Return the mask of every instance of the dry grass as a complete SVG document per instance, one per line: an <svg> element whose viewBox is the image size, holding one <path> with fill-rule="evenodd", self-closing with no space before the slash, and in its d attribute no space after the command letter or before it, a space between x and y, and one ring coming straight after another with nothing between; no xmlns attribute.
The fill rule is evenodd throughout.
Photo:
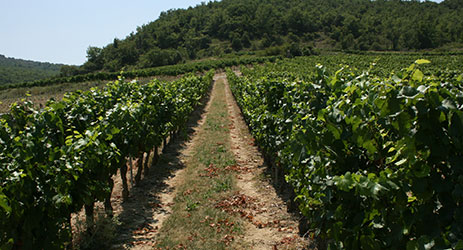
<svg viewBox="0 0 463 250"><path fill-rule="evenodd" d="M105 86L106 82L99 82L70 83L68 83L46 86L41 87L21 88L17 88L4 90L0 91L0 100L3 104L0 104L0 113L8 112L9 108L11 104L16 102L20 102L24 99L31 101L38 107L45 105L48 100L52 99L59 100L63 97L66 92L71 92L79 90L87 90L94 87L100 87Z"/></svg>
<svg viewBox="0 0 463 250"><path fill-rule="evenodd" d="M198 140L187 160L183 183L177 189L177 194L175 198L171 216L163 224L159 236L157 246L163 249L220 249L243 248L243 246L238 247L235 238L243 233L242 219L228 214L216 206L219 202L237 191L235 176L225 168L236 164L230 149L229 124L223 81L218 81L209 112L202 128L197 134Z"/></svg>

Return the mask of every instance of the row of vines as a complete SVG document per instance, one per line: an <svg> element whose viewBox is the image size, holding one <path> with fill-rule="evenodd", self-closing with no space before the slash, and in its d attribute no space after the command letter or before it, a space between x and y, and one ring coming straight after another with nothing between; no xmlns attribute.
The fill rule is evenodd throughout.
<svg viewBox="0 0 463 250"><path fill-rule="evenodd" d="M364 57L352 56L353 60L345 62L346 58L313 67L312 59L306 58L282 61L252 68L241 68L242 76L238 77L230 70L227 74L233 93L257 142L279 169L285 172L287 181L293 186L300 210L307 219L314 237L318 238L319 244L330 249L463 249L463 75L461 69L462 58L447 58L447 64L437 63L423 59L409 61L408 66L401 70L395 68L402 63L394 56L373 60ZM383 63L388 73L378 67L377 63ZM440 62L446 58L434 58ZM349 62L350 66L338 66ZM460 64L451 65L452 60Z"/></svg>
<svg viewBox="0 0 463 250"><path fill-rule="evenodd" d="M110 200L113 184L112 176L119 170L122 177L124 198L129 197L126 176L128 158L138 159L138 170L134 181L139 182L143 171L149 172L148 160L151 155L157 155L157 150L165 141L167 137L179 131L185 124L190 114L211 86L213 74L211 70L204 76L188 75L173 82L166 83L156 80L142 85L134 81L129 82L122 79L110 83L104 88L66 94L61 101L49 101L43 109L37 110L31 102L12 105L10 112L0 117L0 249L52 249L63 248L71 239L70 218L72 213L79 212L84 206L89 226L93 220L93 209L95 201L103 201L108 214L112 213Z"/></svg>

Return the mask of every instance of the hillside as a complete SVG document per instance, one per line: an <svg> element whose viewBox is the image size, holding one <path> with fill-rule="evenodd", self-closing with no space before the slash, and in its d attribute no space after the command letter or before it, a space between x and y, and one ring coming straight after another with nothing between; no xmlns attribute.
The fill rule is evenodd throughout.
<svg viewBox="0 0 463 250"><path fill-rule="evenodd" d="M98 71L117 71L123 68L141 68L172 64L188 60L220 56L231 53L248 53L292 55L311 54L314 49L412 51L438 48L442 50L460 48L463 41L463 23L459 21L463 13L463 0L446 0L440 3L430 2L391 0L372 1L368 0L225 0L206 3L187 9L170 10L162 13L158 19L140 27L122 40L117 39L103 48L89 47L87 52L88 61L80 68L66 68L66 75Z"/></svg>
<svg viewBox="0 0 463 250"><path fill-rule="evenodd" d="M56 64L37 62L19 59L5 57L4 55L0 55L0 85L33 81L52 77L58 75L62 66L63 65Z"/></svg>

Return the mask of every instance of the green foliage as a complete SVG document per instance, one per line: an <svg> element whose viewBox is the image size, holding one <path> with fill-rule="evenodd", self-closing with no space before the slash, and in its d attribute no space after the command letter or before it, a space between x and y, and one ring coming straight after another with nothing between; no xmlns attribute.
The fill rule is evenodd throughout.
<svg viewBox="0 0 463 250"><path fill-rule="evenodd" d="M115 80L120 76L127 78L147 77L163 75L173 76L200 71L206 71L211 69L215 69L254 63L260 63L277 60L280 57L262 57L245 56L241 57L236 57L218 60L209 60L166 66L157 67L121 72L101 72L76 75L65 77L53 78L18 84L5 85L0 86L0 90L23 87L27 87L44 86L63 83L74 83L90 81ZM62 70L62 75L68 75L66 72L70 71L81 72L72 66L66 67ZM160 51L158 52L164 55L170 54L175 58L172 60L177 60L177 52L170 51ZM147 65L151 63L156 63L149 58L146 58Z"/></svg>
<svg viewBox="0 0 463 250"><path fill-rule="evenodd" d="M64 243L70 241L70 229L69 220L71 213L79 212L84 205L93 205L93 201L104 201L111 192L112 184L111 178L120 167L124 166L128 156L135 157L156 147L171 133L182 128L190 114L211 85L213 73L211 70L202 77L187 75L177 81L166 83L155 80L142 86L135 81L129 82L120 79L107 85L104 89L93 89L89 91L66 94L61 102L50 100L42 110L36 110L30 102L12 105L10 112L0 117L0 232L0 245L24 249L49 249L64 248Z"/></svg>
<svg viewBox="0 0 463 250"><path fill-rule="evenodd" d="M52 77L56 76L60 73L60 69L63 65L47 63L43 63L10 58L0 55L0 86L11 84L19 83L27 81L33 81Z"/></svg>
<svg viewBox="0 0 463 250"><path fill-rule="evenodd" d="M437 249L460 248L463 241L462 219L463 155L463 90L460 75L462 71L442 70L440 64L433 64L431 60L417 60L409 67L394 73L385 74L364 66L360 70L345 66L333 73L319 64L314 68L301 64L302 58L248 70L242 69L243 77L237 77L229 70L228 75L233 92L258 143L287 173L286 179L294 187L300 209L319 238L328 243L330 249ZM359 66L364 62L359 60L349 62L353 66ZM393 66L395 57L386 57Z"/></svg>
<svg viewBox="0 0 463 250"><path fill-rule="evenodd" d="M316 41L317 49L370 50L418 50L452 46L461 48L463 41L463 27L459 21L463 10L459 0L445 1L439 4L427 1L313 0L224 0L202 3L194 8L167 11L162 13L157 20L138 28L123 40L116 40L103 48L96 61L93 53L89 53L89 60L82 67L82 72L92 72L96 69L118 71L124 67L140 67L172 64L172 55L168 54L163 58L146 65L147 54L157 48L170 51L181 51L181 61L230 53L237 51L253 51L283 45L283 41L297 37L302 48Z"/></svg>
<svg viewBox="0 0 463 250"><path fill-rule="evenodd" d="M148 52L142 56L141 56L139 64L143 68L158 67L156 66L169 65L176 64L182 60L181 54L177 51L173 50L162 50L158 48L153 48Z"/></svg>

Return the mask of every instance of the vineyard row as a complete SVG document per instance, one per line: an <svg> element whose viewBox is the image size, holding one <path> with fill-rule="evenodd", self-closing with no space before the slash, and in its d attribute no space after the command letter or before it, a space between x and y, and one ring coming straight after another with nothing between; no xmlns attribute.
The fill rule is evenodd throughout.
<svg viewBox="0 0 463 250"><path fill-rule="evenodd" d="M302 59L255 67L251 69L242 68L242 76L238 77L231 71L227 72L232 91L257 142L277 168L285 172L287 181L293 186L300 210L306 218L314 236L319 239L320 244L331 249L447 249L463 249L463 75L461 71L438 69L444 65L433 65L427 60L417 60L409 67L386 76L375 73L379 70L373 65L365 71L346 66L332 73L322 65L313 66L301 63ZM420 70L429 67L432 74Z"/></svg>
<svg viewBox="0 0 463 250"><path fill-rule="evenodd" d="M106 212L111 216L112 210L110 200L113 184L112 178L119 170L122 178L124 199L128 197L128 191L126 175L128 158L137 159L138 170L135 177L136 183L140 181L143 169L146 175L149 170L148 160L151 155L157 156L157 150L165 142L166 138L182 129L193 109L197 106L212 84L213 71L203 76L188 75L176 81L167 83L156 80L142 85L134 81L129 82L122 79L110 83L104 88L66 94L61 101L49 101L43 109L37 110L31 102L13 105L8 113L0 117L0 249L52 249L63 248L71 239L70 216L85 207L88 225L92 225L94 201L104 201Z"/></svg>

